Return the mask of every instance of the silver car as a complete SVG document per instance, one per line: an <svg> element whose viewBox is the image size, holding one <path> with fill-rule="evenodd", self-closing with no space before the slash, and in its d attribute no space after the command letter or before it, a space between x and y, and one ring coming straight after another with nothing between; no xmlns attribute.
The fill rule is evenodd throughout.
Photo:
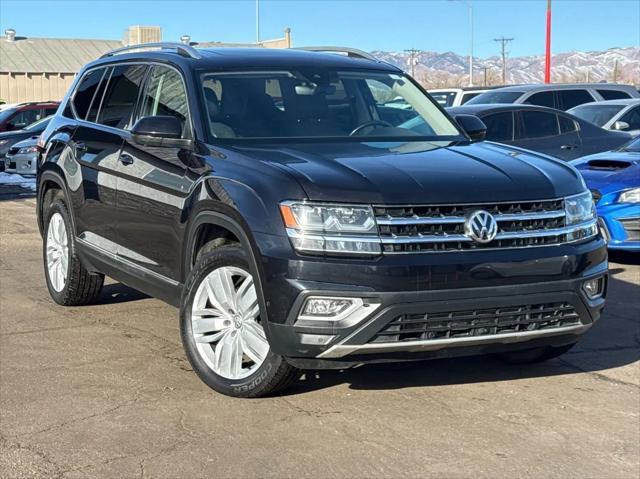
<svg viewBox="0 0 640 479"><path fill-rule="evenodd" d="M599 102L593 102L577 106L568 111L571 114L603 128L610 130L618 130L627 132L635 136L640 135L640 99L621 99Z"/></svg>
<svg viewBox="0 0 640 479"><path fill-rule="evenodd" d="M5 157L5 172L10 173L16 173L22 175L36 175L37 171L37 138L29 138L29 139L18 142L10 148Z"/></svg>

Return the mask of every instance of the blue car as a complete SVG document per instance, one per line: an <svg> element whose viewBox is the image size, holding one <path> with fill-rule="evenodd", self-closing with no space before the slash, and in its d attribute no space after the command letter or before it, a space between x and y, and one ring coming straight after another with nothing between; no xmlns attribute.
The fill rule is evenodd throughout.
<svg viewBox="0 0 640 479"><path fill-rule="evenodd" d="M619 149L583 157L571 162L582 174L596 202L601 227L608 242L609 249L640 252L640 137Z"/></svg>

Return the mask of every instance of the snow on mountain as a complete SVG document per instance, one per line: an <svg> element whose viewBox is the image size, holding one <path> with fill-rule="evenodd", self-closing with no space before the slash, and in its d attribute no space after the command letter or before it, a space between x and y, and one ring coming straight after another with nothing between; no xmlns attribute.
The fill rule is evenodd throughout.
<svg viewBox="0 0 640 479"><path fill-rule="evenodd" d="M613 82L626 83L640 85L640 47L628 47L626 48L613 48L603 51L582 52L576 51L553 54L552 59L552 82L598 82L602 81ZM417 80L429 87L464 85L468 84L468 57L451 52L442 53L427 51L422 51L415 55L415 76ZM507 83L534 83L543 81L544 55L507 58ZM499 56L485 58L474 58L474 84L482 84L486 81L490 85L502 83L502 62ZM396 52L373 51L376 57L398 66L408 72L412 71L410 53Z"/></svg>

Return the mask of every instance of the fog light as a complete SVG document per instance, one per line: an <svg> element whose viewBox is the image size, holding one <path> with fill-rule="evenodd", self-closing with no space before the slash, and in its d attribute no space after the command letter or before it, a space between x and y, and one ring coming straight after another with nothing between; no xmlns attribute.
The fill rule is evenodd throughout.
<svg viewBox="0 0 640 479"><path fill-rule="evenodd" d="M336 336L332 335L312 334L300 334L300 340L301 344L314 345L326 345Z"/></svg>
<svg viewBox="0 0 640 479"><path fill-rule="evenodd" d="M583 283L583 289L585 293L589 299L596 299L602 296L604 283L604 277L597 278L588 280Z"/></svg>
<svg viewBox="0 0 640 479"><path fill-rule="evenodd" d="M306 299L300 311L295 325L303 326L318 327L336 327L341 328L351 326L361 321L372 314L380 305L380 303L372 302L368 298L366 301L362 298L318 296L311 296Z"/></svg>
<svg viewBox="0 0 640 479"><path fill-rule="evenodd" d="M340 316L343 316L345 312L357 305L362 304L362 300L358 298L343 298L321 297L310 297L307 300L302 310L302 316L317 317L324 319Z"/></svg>

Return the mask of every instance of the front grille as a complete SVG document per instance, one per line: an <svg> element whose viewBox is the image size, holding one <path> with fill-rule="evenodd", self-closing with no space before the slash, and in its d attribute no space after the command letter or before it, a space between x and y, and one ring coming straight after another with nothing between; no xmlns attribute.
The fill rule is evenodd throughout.
<svg viewBox="0 0 640 479"><path fill-rule="evenodd" d="M581 239L594 234L595 225L588 229L567 228L565 221L564 198L556 200L484 204L447 205L395 206L375 206L374 210L384 253L405 253L467 250L493 248L513 248L560 244ZM483 210L492 214L498 223L498 233L493 241L484 244L475 242L464 232L465 221L468 214L477 210Z"/></svg>
<svg viewBox="0 0 640 479"><path fill-rule="evenodd" d="M14 161L10 161L8 164L8 169L16 169L16 162Z"/></svg>
<svg viewBox="0 0 640 479"><path fill-rule="evenodd" d="M640 241L640 218L629 218L625 219L619 220L621 224L622 224L626 234L626 241Z"/></svg>
<svg viewBox="0 0 640 479"><path fill-rule="evenodd" d="M506 334L511 333L520 333L565 327L580 324L580 319L573 306L565 302L517 306L434 313L405 314L397 317L389 323L371 339L368 343L394 343L406 341L424 341Z"/></svg>

